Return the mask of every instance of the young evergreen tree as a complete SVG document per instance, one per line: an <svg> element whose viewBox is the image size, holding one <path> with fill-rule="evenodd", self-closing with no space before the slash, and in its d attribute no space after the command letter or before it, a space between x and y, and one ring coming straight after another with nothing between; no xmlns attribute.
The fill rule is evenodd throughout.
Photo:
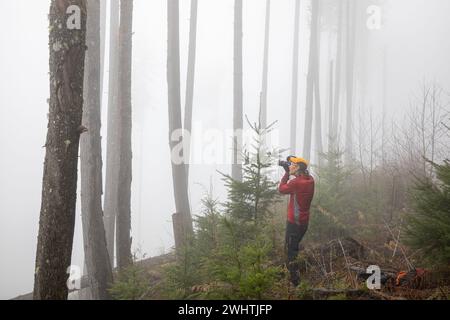
<svg viewBox="0 0 450 320"><path fill-rule="evenodd" d="M425 258L429 261L431 265L448 267L450 262L450 161L446 160L443 165L433 164L436 171L437 182L429 179L419 181L413 191L412 195L414 206L414 213L407 218L406 234L407 242L413 249L421 249Z"/></svg>
<svg viewBox="0 0 450 320"><path fill-rule="evenodd" d="M348 205L349 200L352 196L348 183L351 172L343 166L343 161L344 153L336 148L332 148L330 151L321 155L323 164L317 172L316 185L316 192L313 210L308 237L313 240L320 241L320 242L330 240L347 234L345 223L349 209Z"/></svg>
<svg viewBox="0 0 450 320"><path fill-rule="evenodd" d="M239 299L261 299L270 297L270 291L274 284L279 281L280 267L276 266L271 258L275 250L270 231L270 222L273 214L272 210L279 199L277 188L277 183L272 180L269 175L270 169L275 165L277 150L269 151L265 145L266 137L273 129L275 122L264 129L261 124L252 124L247 120L255 135L251 147L244 152L243 179L239 181L235 180L230 176L224 175L224 181L228 191L228 198L224 206L224 214L220 227L220 238L219 245L214 266L218 281L227 284L222 291L222 295Z"/></svg>
<svg viewBox="0 0 450 320"><path fill-rule="evenodd" d="M225 214L232 219L243 220L242 222L256 222L264 219L270 212L270 208L274 203L278 195L277 187L277 183L271 180L269 176L266 174L267 170L275 165L275 156L276 152L269 151L264 144L264 137L271 132L275 123L272 124L265 129L259 124L248 122L255 135L251 146L252 150L245 150L243 156L245 162L243 166L243 177L242 181L236 180L228 175L223 175L223 179L228 190L228 200L225 204Z"/></svg>
<svg viewBox="0 0 450 320"><path fill-rule="evenodd" d="M166 287L170 298L246 299L263 299L273 297L272 292L275 285L280 282L281 269L274 261L273 256L276 251L270 229L272 209L278 198L277 184L271 180L268 174L275 161L275 153L266 151L264 136L272 130L273 125L263 128L256 124L250 125L255 133L255 137L251 147L251 151L244 152L246 161L243 167L243 181L238 181L227 175L223 175L228 191L228 198L224 205L224 210L219 210L219 202L208 195L203 201L203 212L196 220L196 231L194 240L185 249L182 255L178 255L177 264L169 268Z"/></svg>
<svg viewBox="0 0 450 320"><path fill-rule="evenodd" d="M202 215L197 216L195 220L196 226L196 238L200 251L204 253L207 257L211 254L218 248L219 238L219 225L221 221L222 216L219 210L219 201L213 198L212 194L209 194L201 200L202 205L203 209L202 211Z"/></svg>

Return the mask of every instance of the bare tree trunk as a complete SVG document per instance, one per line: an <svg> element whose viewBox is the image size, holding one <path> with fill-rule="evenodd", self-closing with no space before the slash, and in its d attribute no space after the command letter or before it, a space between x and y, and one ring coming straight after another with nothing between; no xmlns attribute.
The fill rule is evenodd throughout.
<svg viewBox="0 0 450 320"><path fill-rule="evenodd" d="M101 81L100 82L100 104L102 105L104 89L104 78L105 62L106 40L106 35L107 5L106 0L100 0L100 62L101 60L100 77Z"/></svg>
<svg viewBox="0 0 450 320"><path fill-rule="evenodd" d="M338 23L337 46L336 65L335 82L334 103L333 120L332 141L334 145L335 148L337 143L338 137L338 128L340 108L341 90L341 76L342 60L343 38L343 7L344 5L343 0L339 0Z"/></svg>
<svg viewBox="0 0 450 320"><path fill-rule="evenodd" d="M168 61L167 65L168 95L169 127L169 137L172 160L172 174L176 209L176 213L182 216L183 224L182 233L185 240L192 234L193 228L187 189L187 181L186 172L184 164L184 151L182 148L179 154L174 154L178 144L183 145L183 138L182 134L172 137L174 133L180 132L182 128L181 111L180 82L180 59L179 36L179 0L167 0L168 8ZM179 138L178 142L173 138Z"/></svg>
<svg viewBox="0 0 450 320"><path fill-rule="evenodd" d="M329 102L328 100L329 106L329 111L328 134L328 152L331 152L333 147L333 120L334 116L333 107L334 81L334 61L332 60L330 61L329 70Z"/></svg>
<svg viewBox="0 0 450 320"><path fill-rule="evenodd" d="M67 270L71 263L72 248L75 223L75 215L77 192L77 172L80 135L82 133L83 83L85 56L86 12L85 1L79 0L51 0L49 17L50 81L49 118L43 179L41 208L35 270L34 295L34 300L66 300L68 293L67 281L68 277ZM75 5L73 16L66 14L71 5ZM77 19L81 25L77 26Z"/></svg>
<svg viewBox="0 0 450 320"><path fill-rule="evenodd" d="M436 141L437 129L439 125L439 122L435 121L437 120L437 100L436 102L437 96L437 90L436 83L433 83L432 89L431 104L431 121L432 125L431 130L431 135L430 139L431 149L430 160L433 164L435 160L436 145ZM430 172L429 174L431 178L433 174L433 166L430 166Z"/></svg>
<svg viewBox="0 0 450 320"><path fill-rule="evenodd" d="M131 91L132 73L132 37L133 15L133 0L122 0L120 10L120 23L119 38L120 42L119 59L119 98L120 126L119 130L120 134L119 184L118 187L118 209L116 233L117 259L117 264L119 269L123 269L132 263L131 244L131 194L132 172L132 99Z"/></svg>
<svg viewBox="0 0 450 320"><path fill-rule="evenodd" d="M175 247L178 254L179 255L182 251L181 249L185 247L188 242L186 235L185 223L183 217L183 215L179 213L176 213L172 215L173 232L174 234Z"/></svg>
<svg viewBox="0 0 450 320"><path fill-rule="evenodd" d="M107 244L111 265L114 269L115 253L115 223L118 211L118 195L119 173L120 138L118 130L119 120L118 92L119 88L118 80L119 64L119 59L118 55L119 49L119 31L120 9L120 0L111 0L110 35L109 79L108 119L107 130L107 144L106 167L105 188L104 211L104 220Z"/></svg>
<svg viewBox="0 0 450 320"><path fill-rule="evenodd" d="M187 164L186 165L186 177L188 185L187 188L189 188L189 167L191 143L192 125L192 116L194 100L195 74L195 66L197 50L197 22L198 4L198 0L191 0L191 16L189 34L189 47L188 68L186 86L186 105L184 115L184 130L190 135L187 137L183 137L186 139L185 143L186 147L185 154Z"/></svg>
<svg viewBox="0 0 450 320"><path fill-rule="evenodd" d="M385 47L383 51L383 71L382 82L383 80L382 88L383 92L382 93L382 136L381 147L382 161L384 165L386 158L385 152L386 136L386 127L387 105L387 48Z"/></svg>
<svg viewBox="0 0 450 320"><path fill-rule="evenodd" d="M366 110L367 104L368 70L369 64L369 45L370 39L373 33L367 26L367 15L363 15L367 8L372 2L371 0L357 1L355 5L356 9L355 24L353 28L356 28L355 35L355 51L354 58L356 67L354 71L355 77L355 86L354 90L357 95L355 98L356 103L362 106L364 110Z"/></svg>
<svg viewBox="0 0 450 320"><path fill-rule="evenodd" d="M307 159L311 159L312 126L313 120L313 112L314 90L314 85L316 74L316 67L318 64L318 26L319 0L312 2L311 34L310 39L310 43L309 64L307 82L307 96L306 100L305 123L304 146L303 156Z"/></svg>
<svg viewBox="0 0 450 320"><path fill-rule="evenodd" d="M266 128L268 124L267 121L267 101L268 79L268 67L269 53L270 31L270 18L271 4L271 0L267 0L266 3L265 31L264 49L263 66L263 78L262 83L261 102L260 119L260 123L262 128Z"/></svg>
<svg viewBox="0 0 450 320"><path fill-rule="evenodd" d="M101 127L101 76L100 5L100 0L88 0L87 5L88 18L86 40L88 48L86 59L84 86L85 101L83 113L83 124L89 132L82 136L80 151L81 157L80 161L81 175L81 201L84 247L85 263L89 281L90 298L94 300L108 300L110 296L107 290L113 279L111 266L107 250L102 205L102 172Z"/></svg>
<svg viewBox="0 0 450 320"><path fill-rule="evenodd" d="M242 0L235 0L234 23L234 91L233 124L234 133L233 138L233 155L232 174L232 178L237 181L242 181L242 167L241 160L242 156L243 124L243 59L242 55L243 21L242 17L243 13L243 4Z"/></svg>
<svg viewBox="0 0 450 320"><path fill-rule="evenodd" d="M320 162L320 156L323 152L322 128L321 100L320 93L320 89L318 84L318 80L314 86L315 96L315 105L314 103L315 111L315 138L317 161L318 165Z"/></svg>
<svg viewBox="0 0 450 320"><path fill-rule="evenodd" d="M357 4L352 0L347 0L347 42L346 40L347 48L347 65L346 76L347 88L346 101L347 105L346 116L346 138L345 159L346 163L351 163L353 156L353 104L354 72L354 67L355 35L354 24L356 13L355 9Z"/></svg>
<svg viewBox="0 0 450 320"><path fill-rule="evenodd" d="M319 24L319 18L317 20L317 28L316 39L317 43L316 48L316 57L314 65L314 79L315 101L315 145L316 149L317 161L316 161L320 166L320 156L323 152L322 127L321 97L320 94L320 68L321 46L321 32ZM320 17L321 4L320 0L317 0L317 13L318 17Z"/></svg>
<svg viewBox="0 0 450 320"><path fill-rule="evenodd" d="M366 143L367 127L363 114L361 105L360 107L359 105L358 112L358 148L359 162L361 173L363 178L364 188L365 192L367 192L367 174L365 166L365 162L364 155ZM370 112L372 111L370 108Z"/></svg>
<svg viewBox="0 0 450 320"><path fill-rule="evenodd" d="M291 110L290 121L291 119L290 134L290 150L292 154L296 154L297 144L297 120L298 98L298 81L299 59L299 41L300 19L300 0L296 0L295 8L294 37L293 62L292 85Z"/></svg>
<svg viewBox="0 0 450 320"><path fill-rule="evenodd" d="M421 156L420 160L422 164L423 170L423 176L425 177L427 176L426 161L427 154L426 131L426 110L428 103L431 89L430 87L426 88L426 83L424 83L423 88L423 97L421 113L420 120L420 126L421 148Z"/></svg>
<svg viewBox="0 0 450 320"><path fill-rule="evenodd" d="M374 167L374 159L375 151L374 153L375 136L374 132L373 115L373 111L371 108L369 114L370 118L370 162L369 181L369 185L370 189L372 186Z"/></svg>
<svg viewBox="0 0 450 320"><path fill-rule="evenodd" d="M191 0L190 34L189 37L189 49L188 64L187 77L186 94L185 109L184 130L189 136L185 137L185 143L186 147L185 151L186 167L186 172L187 182L189 185L189 170L190 154L192 127L193 105L194 94L195 78L196 54L197 30L197 22L198 4L198 0ZM186 188L189 188L188 184Z"/></svg>

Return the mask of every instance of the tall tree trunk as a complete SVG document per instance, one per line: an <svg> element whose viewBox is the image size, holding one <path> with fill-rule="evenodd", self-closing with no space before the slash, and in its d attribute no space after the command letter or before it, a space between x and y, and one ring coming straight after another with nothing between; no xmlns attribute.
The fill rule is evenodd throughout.
<svg viewBox="0 0 450 320"><path fill-rule="evenodd" d="M316 49L316 56L314 66L314 80L315 102L315 144L317 160L317 164L320 164L320 158L323 151L322 128L322 111L320 91L320 68L321 46L321 38L320 21L319 21L321 6L320 0L317 0L317 23L316 42L317 40Z"/></svg>
<svg viewBox="0 0 450 320"><path fill-rule="evenodd" d="M119 86L118 82L119 62L118 51L119 53L119 32L120 10L120 0L111 0L110 17L110 45L109 68L109 89L107 129L107 144L106 167L105 188L104 211L104 220L107 244L111 265L114 269L115 253L115 223L118 212L118 195L119 173L120 138L118 130L119 118L118 94Z"/></svg>
<svg viewBox="0 0 450 320"><path fill-rule="evenodd" d="M290 121L291 119L290 132L290 152L295 155L297 146L297 120L298 98L298 80L299 58L299 40L300 18L300 0L296 0L295 9L294 34L293 64L292 83L291 110Z"/></svg>
<svg viewBox="0 0 450 320"><path fill-rule="evenodd" d="M196 54L197 30L197 22L198 4L198 0L191 0L191 13L190 24L189 47L188 66L186 88L185 114L184 127L185 132L189 135L184 137L186 139L185 143L186 147L185 151L186 167L186 176L187 182L189 185L189 169L191 141L192 127L193 105L194 94L195 78ZM189 187L187 184L187 189Z"/></svg>
<svg viewBox="0 0 450 320"><path fill-rule="evenodd" d="M330 61L329 70L329 102L328 100L329 106L329 119L328 126L328 152L331 152L333 147L333 120L334 116L333 105L334 83L334 61L332 60Z"/></svg>
<svg viewBox="0 0 450 320"><path fill-rule="evenodd" d="M262 128L266 128L268 124L267 121L267 101L268 79L268 65L269 53L270 31L270 18L271 4L271 0L267 0L266 3L265 31L264 49L263 66L263 78L262 83L261 102L260 119L260 123Z"/></svg>
<svg viewBox="0 0 450 320"><path fill-rule="evenodd" d="M355 35L355 29L354 31L356 12L356 3L352 0L347 0L347 36L346 43L347 47L346 80L347 84L346 101L347 106L346 113L346 136L345 159L346 163L351 163L353 156L353 107L354 79Z"/></svg>
<svg viewBox="0 0 450 320"><path fill-rule="evenodd" d="M88 47L85 70L83 124L87 128L88 132L82 136L80 150L81 186L81 203L85 261L89 282L90 298L94 300L108 300L110 296L107 290L113 279L111 266L107 250L102 205L102 172L101 127L101 70L100 0L88 0L87 5L88 14L86 42Z"/></svg>
<svg viewBox="0 0 450 320"><path fill-rule="evenodd" d="M383 65L382 67L383 69L382 82L383 80L382 89L382 135L381 147L382 161L384 165L386 158L385 150L386 138L386 127L387 105L387 87L388 89L387 82L387 48L385 47L383 51Z"/></svg>
<svg viewBox="0 0 450 320"><path fill-rule="evenodd" d="M167 0L168 7L168 57L167 70L168 92L169 131L169 137L172 160L172 173L176 211L175 215L180 215L182 219L181 237L185 242L192 233L193 228L187 189L187 180L184 162L184 151L182 148L179 154L175 154L178 145L183 145L183 137L181 134L178 141L174 140L173 134L182 130L180 86L180 58L179 35L179 0Z"/></svg>
<svg viewBox="0 0 450 320"><path fill-rule="evenodd" d="M342 60L343 40L343 24L344 4L343 0L339 0L338 21L337 42L336 63L335 82L334 103L333 118L332 141L333 147L336 148L338 141L338 133L340 108L341 92L341 71L343 59Z"/></svg>
<svg viewBox="0 0 450 320"><path fill-rule="evenodd" d="M39 230L35 269L34 300L66 300L68 293L67 281L68 277L67 270L71 263L72 248L75 223L75 215L77 192L77 174L79 143L82 131L83 86L85 54L86 20L86 11L85 0L51 0L49 17L50 81L49 118L43 179ZM70 6L76 6L71 9L72 15L66 14Z"/></svg>
<svg viewBox="0 0 450 320"><path fill-rule="evenodd" d="M104 83L105 83L104 79L105 63L106 41L106 35L107 5L106 0L100 0L100 62L101 66L100 71L100 104L102 105L104 89Z"/></svg>
<svg viewBox="0 0 450 320"><path fill-rule="evenodd" d="M316 159L317 164L320 164L320 159L323 152L322 126L322 113L321 111L322 107L320 93L320 89L319 85L314 85L314 91L315 99L314 97L315 103L314 102L315 118L315 148L317 160Z"/></svg>
<svg viewBox="0 0 450 320"><path fill-rule="evenodd" d="M237 181L242 181L242 164L241 157L242 159L243 127L243 48L242 40L243 36L243 4L242 0L235 0L234 23L234 92L233 125L234 130L233 143L233 155L232 174L232 178Z"/></svg>
<svg viewBox="0 0 450 320"><path fill-rule="evenodd" d="M119 98L120 126L119 130L120 134L119 182L118 189L118 209L116 233L117 259L117 264L119 269L123 269L132 263L131 244L131 194L132 172L132 96L131 92L132 72L132 37L133 15L133 0L122 0L120 10L120 19L119 42L120 46L119 55Z"/></svg>
<svg viewBox="0 0 450 320"><path fill-rule="evenodd" d="M367 104L367 98L369 58L369 45L371 37L373 33L367 26L367 15L363 14L372 1L356 1L356 12L354 29L356 29L354 38L358 40L355 43L355 64L356 66L354 71L355 77L354 81L355 85L354 91L358 96L357 98L358 104L362 106L363 110L366 110ZM366 114L368 111L365 111Z"/></svg>
<svg viewBox="0 0 450 320"><path fill-rule="evenodd" d="M303 156L307 159L311 159L311 148L313 116L314 85L316 74L316 65L318 65L318 22L319 4L319 0L312 2L311 34L310 39L310 44L309 63L307 81L307 96L306 100L305 123L304 147Z"/></svg>

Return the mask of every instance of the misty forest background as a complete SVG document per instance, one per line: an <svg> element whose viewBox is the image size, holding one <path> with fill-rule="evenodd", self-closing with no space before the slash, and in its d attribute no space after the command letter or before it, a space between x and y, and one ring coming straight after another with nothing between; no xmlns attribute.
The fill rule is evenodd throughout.
<svg viewBox="0 0 450 320"><path fill-rule="evenodd" d="M0 40L12 49L1 51L0 68L0 145L3 151L0 161L0 256L0 298L6 299L30 292L21 299L300 299L449 299L450 225L450 81L449 2L445 0L219 0L209 1L79 0L25 1L1 1ZM311 172L317 182L310 226L298 260L303 284L296 288L290 287L284 261L284 233L287 199L278 195L277 184L283 173L276 163L291 153L311 160ZM176 155L193 160L199 140L208 146L207 129L223 133L217 145L231 159L242 158L242 163L232 164L225 157L213 163L178 163L171 153L181 142L168 137L179 129L194 133L199 127L205 131L181 137L183 142L194 147ZM375 291L365 287L366 268L372 264L382 267L382 289ZM79 266L81 291L67 288L67 266ZM80 8L80 29L65 29L71 4ZM226 136L229 131L252 131L251 139L243 142L241 134Z"/></svg>

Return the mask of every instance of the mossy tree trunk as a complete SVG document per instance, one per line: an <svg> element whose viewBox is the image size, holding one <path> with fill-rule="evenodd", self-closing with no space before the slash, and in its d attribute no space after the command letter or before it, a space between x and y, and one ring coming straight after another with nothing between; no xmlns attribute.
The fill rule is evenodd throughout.
<svg viewBox="0 0 450 320"><path fill-rule="evenodd" d="M78 156L80 136L82 132L83 87L85 55L86 19L86 2L82 0L51 0L49 19L50 83L49 118L43 179L42 196L36 261L34 291L34 300L66 300L68 293L67 281L68 277L67 270L71 263L77 191L77 176Z"/></svg>

